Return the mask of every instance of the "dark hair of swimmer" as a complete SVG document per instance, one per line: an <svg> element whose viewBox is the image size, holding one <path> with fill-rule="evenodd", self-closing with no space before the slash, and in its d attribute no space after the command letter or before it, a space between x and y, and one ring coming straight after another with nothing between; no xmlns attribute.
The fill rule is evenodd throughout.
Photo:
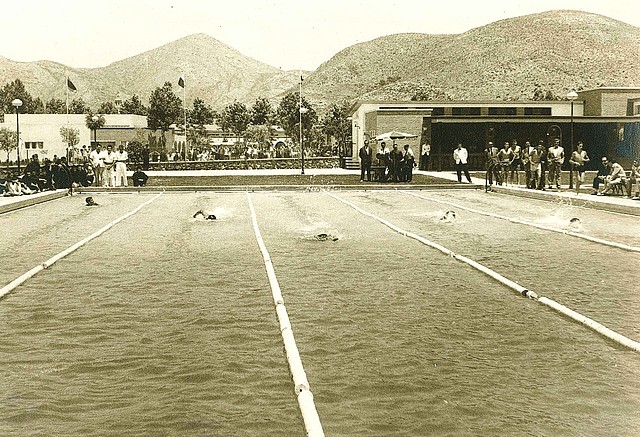
<svg viewBox="0 0 640 437"><path fill-rule="evenodd" d="M94 201L92 197L88 197L85 199L86 205L87 206L97 206L98 204Z"/></svg>
<svg viewBox="0 0 640 437"><path fill-rule="evenodd" d="M570 223L579 223L580 221L580 219L576 217L574 217L570 219Z"/></svg>

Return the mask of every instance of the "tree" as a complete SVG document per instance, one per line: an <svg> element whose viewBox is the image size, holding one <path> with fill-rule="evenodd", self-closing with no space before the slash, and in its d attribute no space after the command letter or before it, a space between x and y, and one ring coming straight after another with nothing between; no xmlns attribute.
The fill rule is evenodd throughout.
<svg viewBox="0 0 640 437"><path fill-rule="evenodd" d="M15 79L14 81L6 84L4 86L0 92L0 104L3 114L15 112L15 108L11 103L14 99L18 99L22 100L23 104L19 111L22 113L37 113L38 107L37 101L31 96L20 79ZM42 103L39 98L40 106Z"/></svg>
<svg viewBox="0 0 640 437"><path fill-rule="evenodd" d="M335 138L341 153L346 149L347 143L351 144L351 123L349 119L349 112L350 106L347 101L339 105L334 103L329 109L323 120L323 133L328 136Z"/></svg>
<svg viewBox="0 0 640 437"><path fill-rule="evenodd" d="M245 139L250 142L257 143L262 150L268 149L271 145L271 130L269 126L263 125L249 125L246 130L245 135Z"/></svg>
<svg viewBox="0 0 640 437"><path fill-rule="evenodd" d="M249 113L245 105L242 103L236 101L224 108L223 117L231 130L237 138L240 138L246 130L249 123Z"/></svg>
<svg viewBox="0 0 640 437"><path fill-rule="evenodd" d="M9 160L9 155L12 150L16 149L17 143L17 135L16 131L11 130L5 127L0 128L0 150L7 152L7 163Z"/></svg>
<svg viewBox="0 0 640 437"><path fill-rule="evenodd" d="M317 116L316 112L306 100L303 96L302 101L302 105L300 105L300 95L298 91L285 95L278 106L276 114L280 124L287 135L299 144L299 132L300 110L302 107L302 119L303 135L307 136L311 128L317 122Z"/></svg>
<svg viewBox="0 0 640 437"><path fill-rule="evenodd" d="M153 130L162 130L161 145L164 149L166 142L165 132L169 130L170 126L178 122L182 113L182 100L173 93L171 82L166 81L163 86L155 89L151 94L149 101L148 118L147 116L148 127Z"/></svg>
<svg viewBox="0 0 640 437"><path fill-rule="evenodd" d="M76 98L78 99L73 99L69 106L69 113L72 114L84 114L91 113L91 109L89 107L84 101L82 98Z"/></svg>
<svg viewBox="0 0 640 437"><path fill-rule="evenodd" d="M270 125L273 115L273 111L272 107L270 103L267 99L263 98L258 98L252 107L250 111L250 123L254 125Z"/></svg>
<svg viewBox="0 0 640 437"><path fill-rule="evenodd" d="M66 106L65 102L59 99L53 98L47 102L45 106L45 113L50 114L66 114Z"/></svg>
<svg viewBox="0 0 640 437"><path fill-rule="evenodd" d="M60 134L64 142L66 142L69 146L74 147L78 144L80 140L79 129L66 127L60 127Z"/></svg>
<svg viewBox="0 0 640 437"><path fill-rule="evenodd" d="M121 113L129 114L133 114L146 116L148 113L148 108L144 106L138 96L134 94L130 99L123 102L121 106Z"/></svg>
<svg viewBox="0 0 640 437"><path fill-rule="evenodd" d="M127 144L126 149L130 162L140 163L144 162L143 161L143 154L144 146L141 142L133 140Z"/></svg>
<svg viewBox="0 0 640 437"><path fill-rule="evenodd" d="M99 113L106 114L118 114L119 112L118 108L115 104L114 102L103 102L100 106L98 110Z"/></svg>
<svg viewBox="0 0 640 437"><path fill-rule="evenodd" d="M203 100L199 98L195 98L193 102L193 110L187 110L187 119L189 124L200 126L203 126L207 124L213 124L215 114L211 106L207 105Z"/></svg>
<svg viewBox="0 0 640 437"><path fill-rule="evenodd" d="M85 116L85 124L90 130L94 132L94 138L95 136L95 131L103 127L104 127L106 121L104 115L99 114L97 115L90 112ZM96 120L93 119L94 116L96 116Z"/></svg>

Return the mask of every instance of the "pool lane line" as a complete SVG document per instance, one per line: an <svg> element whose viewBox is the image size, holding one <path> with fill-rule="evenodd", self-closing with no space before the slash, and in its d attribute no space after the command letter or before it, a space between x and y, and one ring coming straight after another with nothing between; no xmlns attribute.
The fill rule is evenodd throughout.
<svg viewBox="0 0 640 437"><path fill-rule="evenodd" d="M640 343L622 335L587 317L551 299L541 296L492 270L485 266L473 260L462 255L457 254L447 248L418 235L402 229L388 221L364 210L351 202L330 193L325 194L351 207L362 214L380 222L395 231L407 237L412 238L424 244L440 251L449 256L465 263L486 274L499 282L516 291L524 297L527 297L553 309L570 318L588 327L602 335L624 346L637 352L640 352Z"/></svg>
<svg viewBox="0 0 640 437"><path fill-rule="evenodd" d="M139 211L145 206L154 201L164 193L159 193L158 195L140 205L130 212L116 219L97 231L50 258L12 281L0 289L0 299L9 293L17 287L41 271L49 267L61 259L70 254L90 241L101 235L115 225L131 216Z"/></svg>
<svg viewBox="0 0 640 437"><path fill-rule="evenodd" d="M634 252L640 252L640 247L628 245L603 239L572 231L538 224L531 222L497 214L474 209L451 202L435 199L406 191L400 191L401 193L437 203L446 205L478 214L508 221L519 224L530 226L549 231L556 232L590 241L600 244L618 248L624 250Z"/></svg>
<svg viewBox="0 0 640 437"><path fill-rule="evenodd" d="M313 399L313 395L310 389L309 384L295 340L280 288L271 259L259 229L256 213L248 190L246 194L251 215L253 227L258 245L262 254L270 285L286 354L295 388L295 392L308 436L318 437L325 436Z"/></svg>

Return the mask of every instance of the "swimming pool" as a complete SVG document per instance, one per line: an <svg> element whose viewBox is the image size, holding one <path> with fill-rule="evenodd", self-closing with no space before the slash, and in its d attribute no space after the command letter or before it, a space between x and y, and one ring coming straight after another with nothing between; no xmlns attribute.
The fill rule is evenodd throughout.
<svg viewBox="0 0 640 437"><path fill-rule="evenodd" d="M571 217L580 217L580 232L640 247L638 218L484 192L444 190L412 196L398 191L282 192L249 193L281 287L325 435L637 435L640 430L640 362L638 355L530 300L522 298L490 278L441 253L401 235L330 196L335 195L401 227L452 249L637 341L640 337L640 312L634 268L640 255L572 237L455 208L452 204L509 215L535 222L566 227ZM252 229L246 193L165 193L135 214L28 281L0 301L3 408L0 419L0 433L7 435L39 434L60 435L304 435L262 259ZM156 195L144 194L94 194L99 207L89 208L76 196L0 216L3 229L4 266L0 275L2 285ZM195 220L191 214L200 209L216 211L216 222ZM449 209L456 209L456 220L439 220ZM336 241L313 238L322 232L339 237Z"/></svg>

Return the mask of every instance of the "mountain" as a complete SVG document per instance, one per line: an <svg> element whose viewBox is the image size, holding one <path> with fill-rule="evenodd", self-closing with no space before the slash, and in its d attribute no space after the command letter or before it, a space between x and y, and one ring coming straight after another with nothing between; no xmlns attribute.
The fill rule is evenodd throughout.
<svg viewBox="0 0 640 437"><path fill-rule="evenodd" d="M305 81L305 93L311 100L320 103L339 100L372 99L411 99L417 92L425 99L531 99L536 85L561 97L572 89L583 89L601 86L640 86L640 28L596 14L574 11L559 10L503 20L456 35L401 34L386 36L346 48L324 63Z"/></svg>
<svg viewBox="0 0 640 437"><path fill-rule="evenodd" d="M640 28L596 14L575 11L559 10L502 20L461 34L437 35L414 33L389 35L345 48L324 63L313 73L305 75L303 94L320 109L333 102L373 99L406 100L418 95L421 99L531 99L536 86L562 98L568 91L603 86L640 86ZM230 47L205 34L195 34L101 68L79 69L48 61L16 62L0 57L0 85L20 78L32 95L46 101L53 97L65 99L65 78L67 73L78 89L78 96L94 107L105 101L128 98L135 93L146 103L152 90L170 80L175 86L179 77L185 75L187 86L187 104L198 96L218 110L235 100L251 105L257 97L266 97L276 104L289 91L297 91L299 71L284 71L247 57ZM181 97L181 91L176 85L174 90Z"/></svg>
<svg viewBox="0 0 640 437"><path fill-rule="evenodd" d="M81 97L93 107L98 107L100 103L117 99L128 99L135 93L146 103L152 91L167 81L173 82L176 94L182 98L182 90L177 87L178 77L184 77L186 84L186 98L188 105L197 96L219 109L236 100L251 104L259 97L272 98L299 82L299 71L284 71L245 56L236 50L205 34L195 34L101 68L85 69L73 68L50 61L26 62L16 62L0 57L0 85L20 78L32 96L39 97L45 102L53 97L66 99L66 76L68 75L79 91L69 98Z"/></svg>

